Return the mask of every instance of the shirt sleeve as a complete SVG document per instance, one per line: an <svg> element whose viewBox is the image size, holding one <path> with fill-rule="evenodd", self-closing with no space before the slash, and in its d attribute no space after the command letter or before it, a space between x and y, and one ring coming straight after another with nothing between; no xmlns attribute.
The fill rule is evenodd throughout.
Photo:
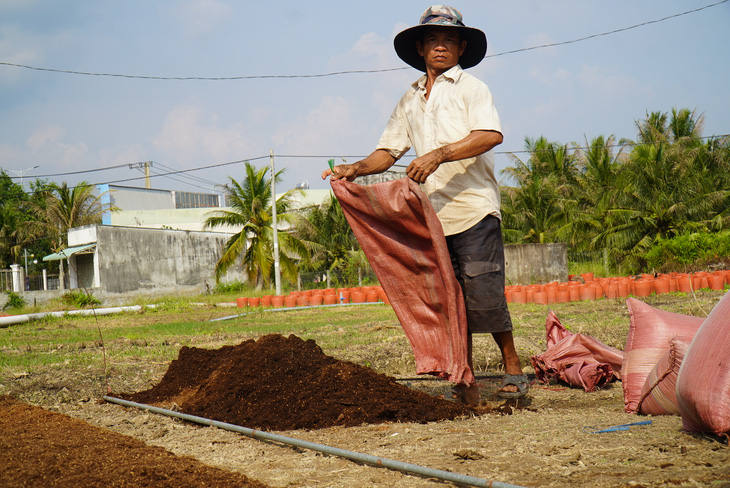
<svg viewBox="0 0 730 488"><path fill-rule="evenodd" d="M474 79L475 83L464 91L463 95L466 99L466 105L468 112L468 124L471 130L490 130L502 133L501 123L496 109L494 103L492 95L487 85L478 80Z"/></svg>
<svg viewBox="0 0 730 488"><path fill-rule="evenodd" d="M397 160L401 158L412 146L412 142L409 133L406 119L403 108L403 105L406 94L396 106L390 117L385 129L377 145L376 150L386 150Z"/></svg>

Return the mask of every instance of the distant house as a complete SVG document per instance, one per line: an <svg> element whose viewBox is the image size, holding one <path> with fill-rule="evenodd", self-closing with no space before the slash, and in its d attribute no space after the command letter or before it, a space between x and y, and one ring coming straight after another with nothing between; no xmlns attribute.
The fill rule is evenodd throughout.
<svg viewBox="0 0 730 488"><path fill-rule="evenodd" d="M68 233L68 248L45 257L44 261L68 259L69 288L88 288L107 293L152 292L172 292L186 289L200 292L215 285L214 271L228 238L241 230L236 228L219 228L203 230L203 224L211 211L224 209L224 196L217 194L195 193L106 185L99 185L105 203L113 204L119 211L105 213L102 224L71 229ZM308 190L295 196L295 208L303 208L320 203L331 194L329 190ZM246 281L241 270L232 268L223 278L223 282Z"/></svg>

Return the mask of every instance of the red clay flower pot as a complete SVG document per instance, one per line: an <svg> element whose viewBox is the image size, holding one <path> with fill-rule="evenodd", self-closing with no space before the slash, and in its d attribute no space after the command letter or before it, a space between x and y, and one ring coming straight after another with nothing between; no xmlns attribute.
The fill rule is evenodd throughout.
<svg viewBox="0 0 730 488"><path fill-rule="evenodd" d="M539 291L537 291L532 293L533 299L533 303L545 305L547 305L548 301L548 296L547 292Z"/></svg>
<svg viewBox="0 0 730 488"><path fill-rule="evenodd" d="M368 296L364 293L358 291L356 292L352 292L351 295L351 303L366 303L367 297Z"/></svg>
<svg viewBox="0 0 730 488"><path fill-rule="evenodd" d="M284 300L284 303L287 308L292 308L297 306L298 295L295 294L287 296Z"/></svg>
<svg viewBox="0 0 730 488"><path fill-rule="evenodd" d="M665 278L655 279L653 285L654 283L654 290L656 294L662 294L669 293L670 289L670 280Z"/></svg>
<svg viewBox="0 0 730 488"><path fill-rule="evenodd" d="M725 281L725 277L721 275L714 274L707 277L708 283L710 289L719 291L724 290Z"/></svg>
<svg viewBox="0 0 730 488"><path fill-rule="evenodd" d="M273 295L265 295L261 297L261 300L260 305L264 307L269 307L272 305L272 301Z"/></svg>
<svg viewBox="0 0 730 488"><path fill-rule="evenodd" d="M648 297L651 293L653 289L653 285L652 281L646 280L639 280L634 283L634 297Z"/></svg>
<svg viewBox="0 0 730 488"><path fill-rule="evenodd" d="M248 300L249 306L253 307L257 307L260 306L260 297L249 297Z"/></svg>
<svg viewBox="0 0 730 488"><path fill-rule="evenodd" d="M370 290L366 295L367 302L372 303L378 302L379 300L379 293L378 291Z"/></svg>
<svg viewBox="0 0 730 488"><path fill-rule="evenodd" d="M276 295L278 296L273 296L271 300L271 304L273 308L283 308L284 304L285 296L280 296Z"/></svg>
<svg viewBox="0 0 730 488"><path fill-rule="evenodd" d="M309 299L309 304L312 306L318 306L323 304L324 300L324 295L322 294L313 294Z"/></svg>
<svg viewBox="0 0 730 488"><path fill-rule="evenodd" d="M580 285L580 300L584 301L587 300L596 300L595 288L589 285Z"/></svg>
<svg viewBox="0 0 730 488"><path fill-rule="evenodd" d="M329 294L325 294L324 297L324 304L327 305L334 305L338 303L338 296L333 293Z"/></svg>
<svg viewBox="0 0 730 488"><path fill-rule="evenodd" d="M240 308L243 308L248 306L248 298L246 297L241 297L236 299L237 306Z"/></svg>
<svg viewBox="0 0 730 488"><path fill-rule="evenodd" d="M519 303L523 304L526 303L526 292L524 291L513 291L512 294L512 302L515 303Z"/></svg>

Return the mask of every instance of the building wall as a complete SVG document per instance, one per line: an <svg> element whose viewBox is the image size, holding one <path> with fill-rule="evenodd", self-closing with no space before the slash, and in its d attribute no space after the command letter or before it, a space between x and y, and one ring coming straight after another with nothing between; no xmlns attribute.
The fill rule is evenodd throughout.
<svg viewBox="0 0 730 488"><path fill-rule="evenodd" d="M198 287L204 292L206 283L211 287L215 286L215 266L230 235L215 233L108 226L97 226L97 252L100 275L100 286L103 291L111 293L123 293L138 290L173 290L178 287ZM226 281L245 280L241 272L234 270L228 274Z"/></svg>
<svg viewBox="0 0 730 488"><path fill-rule="evenodd" d="M563 243L555 244L522 244L505 246L506 285L527 285L535 283L566 282L568 278L567 255L567 245Z"/></svg>

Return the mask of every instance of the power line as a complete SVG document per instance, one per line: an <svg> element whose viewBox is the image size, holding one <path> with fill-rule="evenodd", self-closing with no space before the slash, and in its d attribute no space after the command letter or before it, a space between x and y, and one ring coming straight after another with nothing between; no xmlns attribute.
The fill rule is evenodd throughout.
<svg viewBox="0 0 730 488"><path fill-rule="evenodd" d="M286 79L309 78L322 78L343 75L379 73L411 69L409 67L390 68L369 70L346 70L315 74L271 75L254 75L223 77L213 77L193 76L175 77L91 72L49 68L6 62L0 62L1 65L31 70L86 76L111 77L151 80L199 81L227 81L261 79ZM552 47L566 45L623 32L645 26L662 22L704 10L725 3L730 0L722 0L705 6L657 19L644 22L626 27L582 37L576 39L512 50L485 56L485 59L495 57Z"/></svg>
<svg viewBox="0 0 730 488"><path fill-rule="evenodd" d="M727 2L728 0L721 0L721 1L695 9L683 12L658 19L648 21L630 26L609 31L603 33L595 34L567 41L546 44L508 51L485 56L485 59L488 58L529 51L550 47L565 45L614 34L661 22L671 19L698 12Z"/></svg>
<svg viewBox="0 0 730 488"><path fill-rule="evenodd" d="M167 177L173 179L170 175L180 175L214 185L217 183L187 174L193 172L270 158L269 154L260 156L181 170L174 170L162 173L150 174L151 178L158 177ZM367 157L367 155L343 155L323 154L317 155L293 154L274 154L274 158L320 159L339 158L343 159L347 158L358 159ZM66 176L108 170L129 166L124 164L100 168L48 175L40 175L35 178L52 176ZM653 145L658 142L637 143L630 140L623 143L609 144L603 144L602 147L609 148L617 148L629 146ZM141 180L146 176L139 176L102 182L96 184L111 184ZM528 154L534 152L526 149L514 151L495 151L495 154L503 155ZM730 134L717 135L697 137L700 140L730 138ZM580 150L591 149L591 146L568 145L568 150ZM401 159L412 159L417 156L408 153ZM177 181L194 186L198 186L191 183L175 179ZM394 167L407 167L396 163ZM11 179L18 179L21 177L7 176ZM160 166L172 169L161 164ZM562 146L567 145L556 143Z"/></svg>

